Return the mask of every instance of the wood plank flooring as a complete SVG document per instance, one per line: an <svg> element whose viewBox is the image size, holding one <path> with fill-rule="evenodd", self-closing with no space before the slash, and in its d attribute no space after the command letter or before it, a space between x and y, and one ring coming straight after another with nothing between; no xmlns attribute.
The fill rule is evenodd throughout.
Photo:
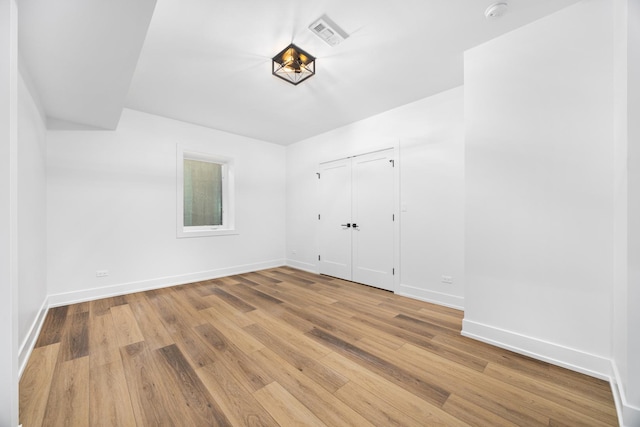
<svg viewBox="0 0 640 427"><path fill-rule="evenodd" d="M282 267L252 273L50 309L40 335L20 382L20 422L25 426L399 426L618 426L612 395L608 383L462 337L460 311L402 297L374 288Z"/></svg>

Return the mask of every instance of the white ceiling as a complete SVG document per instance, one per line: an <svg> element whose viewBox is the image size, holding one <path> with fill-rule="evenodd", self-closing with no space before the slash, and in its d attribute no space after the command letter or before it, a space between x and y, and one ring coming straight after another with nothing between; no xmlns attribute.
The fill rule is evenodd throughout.
<svg viewBox="0 0 640 427"><path fill-rule="evenodd" d="M509 0L509 12L499 19L487 20L483 11L496 0L327 0L311 1L289 0L84 0L19 0L20 52L48 117L50 127L116 129L122 108L126 107L284 145L288 144L463 84L463 51L570 5L579 0ZM292 41L316 57L316 75L296 87L271 75L271 58ZM325 13L351 36L341 44L331 48L306 28Z"/></svg>

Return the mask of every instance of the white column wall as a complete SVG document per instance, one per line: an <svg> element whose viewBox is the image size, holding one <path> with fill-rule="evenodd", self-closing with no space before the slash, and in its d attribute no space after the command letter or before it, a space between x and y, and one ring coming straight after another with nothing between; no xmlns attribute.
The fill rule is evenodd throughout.
<svg viewBox="0 0 640 427"><path fill-rule="evenodd" d="M614 278L612 332L612 354L614 373L620 391L624 391L627 387L626 380L628 373L627 344L628 317L627 313L628 261L628 175L627 160L628 156L627 77L627 0L616 0L614 14L614 88L615 92L614 115L614 164L615 170L614 193L614 213L615 217L614 226L615 237L614 254Z"/></svg>
<svg viewBox="0 0 640 427"><path fill-rule="evenodd" d="M640 125L637 119L640 114L640 3L634 0L615 0L614 30L615 44L614 57L615 77L614 141L615 153L615 184L614 188L615 232L613 306L612 341L612 361L613 369L612 384L622 426L640 426L640 341L638 330L640 323L640 218L640 134Z"/></svg>
<svg viewBox="0 0 640 427"><path fill-rule="evenodd" d="M613 8L608 0L591 0L581 2L470 50L465 55L466 193L466 274L464 334L565 366L605 378L610 374L613 267Z"/></svg>
<svg viewBox="0 0 640 427"><path fill-rule="evenodd" d="M640 3L636 0L628 0L627 23L628 28L627 41L627 119L628 209L628 269L626 301L626 357L628 365L626 370L625 383L626 406L624 412L625 423L629 426L640 425L640 119L640 61Z"/></svg>
<svg viewBox="0 0 640 427"><path fill-rule="evenodd" d="M17 114L18 79L17 54L17 6L14 0L0 0L0 344L0 426L16 426L18 422L18 257L17 240L18 236L17 219Z"/></svg>

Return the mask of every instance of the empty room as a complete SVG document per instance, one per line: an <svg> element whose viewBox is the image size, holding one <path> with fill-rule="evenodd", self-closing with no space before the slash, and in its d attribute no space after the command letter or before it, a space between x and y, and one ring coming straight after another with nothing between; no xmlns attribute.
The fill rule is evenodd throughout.
<svg viewBox="0 0 640 427"><path fill-rule="evenodd" d="M640 426L640 25L639 0L327 0L312 2L289 0L0 0L0 382L0 426Z"/></svg>

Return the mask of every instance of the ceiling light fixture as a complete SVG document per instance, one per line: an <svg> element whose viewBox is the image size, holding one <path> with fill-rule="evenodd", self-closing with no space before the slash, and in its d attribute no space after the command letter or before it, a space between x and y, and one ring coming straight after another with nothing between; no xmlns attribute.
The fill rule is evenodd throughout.
<svg viewBox="0 0 640 427"><path fill-rule="evenodd" d="M284 49L272 58L272 74L290 83L296 85L307 79L315 74L315 58L292 43L291 44Z"/></svg>

